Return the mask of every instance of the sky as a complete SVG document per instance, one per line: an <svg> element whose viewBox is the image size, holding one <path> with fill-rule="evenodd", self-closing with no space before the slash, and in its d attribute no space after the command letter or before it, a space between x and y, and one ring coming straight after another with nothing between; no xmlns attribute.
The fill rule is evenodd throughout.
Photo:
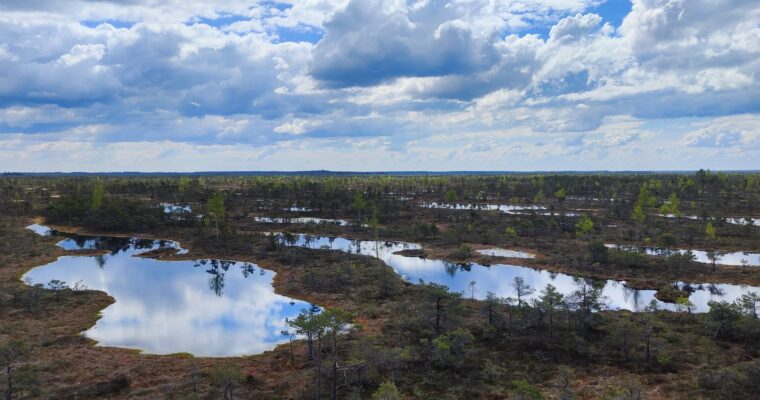
<svg viewBox="0 0 760 400"><path fill-rule="evenodd" d="M0 171L126 171L317 170L371 171L418 170L627 170L760 169L760 0L349 0L256 1L248 0L1 0L0 5Z"/></svg>

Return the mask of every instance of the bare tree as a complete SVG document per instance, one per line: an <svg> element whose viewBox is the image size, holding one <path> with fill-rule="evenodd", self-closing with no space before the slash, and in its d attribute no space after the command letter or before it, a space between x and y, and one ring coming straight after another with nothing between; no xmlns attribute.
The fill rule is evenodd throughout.
<svg viewBox="0 0 760 400"><path fill-rule="evenodd" d="M11 340L0 346L0 365L4 369L0 375L6 375L6 381L5 400L12 400L14 396L14 371L18 362L22 360L27 354L25 346L23 342L19 340Z"/></svg>
<svg viewBox="0 0 760 400"><path fill-rule="evenodd" d="M225 400L234 400L234 389L238 383L243 382L243 374L239 367L229 364L223 364L219 365L216 365L211 375L214 382L223 389L224 397Z"/></svg>
<svg viewBox="0 0 760 400"><path fill-rule="evenodd" d="M512 285L515 290L517 297L518 306L523 304L523 297L528 296L535 291L532 287L525 283L523 277L515 277Z"/></svg>

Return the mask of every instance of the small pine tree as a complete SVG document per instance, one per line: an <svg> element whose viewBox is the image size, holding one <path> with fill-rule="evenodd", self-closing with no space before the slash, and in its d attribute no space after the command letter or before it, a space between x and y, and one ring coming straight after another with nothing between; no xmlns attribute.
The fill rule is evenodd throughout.
<svg viewBox="0 0 760 400"><path fill-rule="evenodd" d="M92 211L96 211L100 209L102 205L103 198L105 194L105 189L104 185L102 181L98 180L93 190L92 196L91 207Z"/></svg>
<svg viewBox="0 0 760 400"><path fill-rule="evenodd" d="M445 194L445 201L449 203L453 203L457 201L458 197L455 190L453 188L449 188Z"/></svg>
<svg viewBox="0 0 760 400"><path fill-rule="evenodd" d="M533 203L538 204L542 203L545 199L545 196L543 191L542 189L534 196L533 201Z"/></svg>
<svg viewBox="0 0 760 400"><path fill-rule="evenodd" d="M580 238L585 236L593 231L594 225L592 219L588 216L583 216L575 226L576 228L576 236Z"/></svg>
<svg viewBox="0 0 760 400"><path fill-rule="evenodd" d="M217 240L219 236L219 221L224 219L225 215L225 211L224 200L220 192L216 192L208 201L207 206L207 210L209 217L213 219L215 223L215 227Z"/></svg>
<svg viewBox="0 0 760 400"><path fill-rule="evenodd" d="M645 220L646 219L646 215L643 208L638 202L637 204L635 204L634 208L631 214L631 218L634 222L638 224L642 224Z"/></svg>
<svg viewBox="0 0 760 400"><path fill-rule="evenodd" d="M396 386L390 381L386 381L379 386L372 396L372 400L398 400L402 399L401 394Z"/></svg>
<svg viewBox="0 0 760 400"><path fill-rule="evenodd" d="M708 222L707 226L705 231L707 236L710 240L714 240L718 237L717 236L716 230L712 222Z"/></svg>
<svg viewBox="0 0 760 400"><path fill-rule="evenodd" d="M559 202L563 202L566 198L566 191L565 189L561 187L561 188L554 193L554 194L556 198Z"/></svg>

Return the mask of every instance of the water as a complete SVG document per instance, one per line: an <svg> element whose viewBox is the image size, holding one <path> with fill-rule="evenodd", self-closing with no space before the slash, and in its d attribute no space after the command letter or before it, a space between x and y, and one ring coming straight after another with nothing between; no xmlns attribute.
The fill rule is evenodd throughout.
<svg viewBox="0 0 760 400"><path fill-rule="evenodd" d="M50 228L46 226L38 224L33 224L25 227L42 236L60 236L64 238L56 244L66 250L107 250L111 252L117 252L123 250L132 249L136 251L136 254L159 249L175 249L177 254L186 254L187 250L182 248L178 242L167 240L160 240L102 236L62 235Z"/></svg>
<svg viewBox="0 0 760 400"><path fill-rule="evenodd" d="M53 232L51 228L38 224L33 224L26 227L26 228L31 230L35 233L42 236L47 236L51 234Z"/></svg>
<svg viewBox="0 0 760 400"><path fill-rule="evenodd" d="M160 203L164 213L168 215L173 219L179 221L191 220L193 218L191 206L187 205L181 205L170 203ZM193 217L197 220L202 220L204 216L203 214L198 214Z"/></svg>
<svg viewBox="0 0 760 400"><path fill-rule="evenodd" d="M760 218L751 218L731 217L727 217L726 220L727 223L739 225L749 225L760 226Z"/></svg>
<svg viewBox="0 0 760 400"><path fill-rule="evenodd" d="M180 205L169 203L161 203L160 205L163 209L165 214L184 213L192 213L192 208L188 205Z"/></svg>
<svg viewBox="0 0 760 400"><path fill-rule="evenodd" d="M24 280L32 284L46 284L54 279L65 281L70 287L79 282L89 288L103 291L114 297L115 302L102 310L102 317L84 335L97 341L99 345L138 349L151 354L167 354L185 352L200 356L233 356L262 353L288 340L280 332L288 328L285 319L296 317L301 309L308 308L310 304L275 294L272 284L275 273L251 263L216 260L164 261L134 256L140 253L160 248L179 248L176 242L147 240L129 238L73 236L58 243L66 249L109 249L106 255L92 256L64 256L49 264L35 268L23 276ZM41 232L40 226L29 226L36 232Z"/></svg>
<svg viewBox="0 0 760 400"><path fill-rule="evenodd" d="M604 244L609 248L615 248L626 251L633 252L643 252L649 255L661 256L665 256L676 253L684 254L690 251L695 257L695 261L703 263L712 263L708 255L708 251L700 250L678 249L670 249L654 247L640 247L628 245ZM744 252L725 252L720 254L716 259L716 265L742 266L742 265L753 266L760 266L760 253Z"/></svg>
<svg viewBox="0 0 760 400"><path fill-rule="evenodd" d="M163 249L176 249L175 254L186 254L188 251L182 248L177 242L165 240L160 240L101 236L93 237L77 235L72 236L57 243L57 246L64 248L66 250L106 250L114 254L118 254L118 252L131 250L135 252L134 254L139 254L154 250Z"/></svg>
<svg viewBox="0 0 760 400"><path fill-rule="evenodd" d="M536 257L535 255L530 253L512 250L507 249L495 248L488 249L482 249L476 250L476 252L484 255L496 257L519 258L531 259Z"/></svg>
<svg viewBox="0 0 760 400"><path fill-rule="evenodd" d="M760 225L760 218L729 217L726 217L725 220L726 223L737 225L752 225L756 226ZM700 220L701 217L694 215L681 215L680 218L683 219L696 220ZM657 216L662 217L674 219L679 217L673 214L657 214ZM709 220L716 220L713 218L709 218Z"/></svg>
<svg viewBox="0 0 760 400"><path fill-rule="evenodd" d="M271 217L257 217L253 217L256 222L271 224L289 224L293 223L308 224L329 224L341 226L346 226L350 225L349 221L340 219L328 219L309 217L295 217L291 218Z"/></svg>
<svg viewBox="0 0 760 400"><path fill-rule="evenodd" d="M294 204L294 205L288 208L284 208L285 211L296 212L310 212L313 210L310 208L304 207L300 207Z"/></svg>
<svg viewBox="0 0 760 400"><path fill-rule="evenodd" d="M421 249L419 245L411 243L380 241L365 241L304 235L294 235L294 242L289 245L320 249L333 249L355 254L377 256L406 280L413 283L429 282L447 285L451 291L462 293L466 298L484 299L489 291L500 297L517 297L512 284L515 277L522 277L526 283L536 290L529 298L535 298L547 284L552 284L561 292L566 295L575 290L579 277L513 265L499 264L488 266L475 263L457 264L441 260L436 260L405 256L395 253L401 250L410 250ZM607 300L608 308L640 311L654 299L655 290L640 290L627 287L624 281L602 280L595 283L604 287L603 294ZM712 300L722 300L733 301L743 294L751 291L760 292L760 288L751 286L724 284L696 284L676 283L680 287L686 287L693 291L690 298L695 307L695 312L704 312L708 310L708 302ZM675 305L661 302L656 300L661 308L675 310ZM475 284L473 294L470 284L474 280ZM283 235L277 235L283 240Z"/></svg>
<svg viewBox="0 0 760 400"><path fill-rule="evenodd" d="M508 205L486 204L451 203L440 203L432 202L430 203L423 203L419 206L426 208L451 209L454 210L469 210L492 211L498 210L506 214L515 215L528 215L533 214L546 216L559 215L559 212L548 212L546 207L538 205ZM580 214L572 212L565 212L564 215L573 217L580 216Z"/></svg>
<svg viewBox="0 0 760 400"><path fill-rule="evenodd" d="M585 196L566 196L567 201L568 200L579 201L595 201L593 202L605 201L614 202L616 198L604 198Z"/></svg>

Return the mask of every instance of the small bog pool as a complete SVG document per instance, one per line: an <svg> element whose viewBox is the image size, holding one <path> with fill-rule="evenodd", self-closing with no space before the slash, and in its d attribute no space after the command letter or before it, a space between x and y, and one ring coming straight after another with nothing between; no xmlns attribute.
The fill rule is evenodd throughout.
<svg viewBox="0 0 760 400"><path fill-rule="evenodd" d="M53 262L33 269L24 275L24 280L32 284L46 284L54 279L64 281L71 287L78 283L90 289L101 290L114 297L115 302L102 311L102 319L82 334L97 341L98 345L131 348L154 354L189 353L199 356L231 356L255 354L269 350L288 340L280 331L287 329L286 318L293 318L310 304L275 294L272 284L275 273L251 263L206 259L187 261L163 261L135 256L146 251L167 248L183 251L176 242L112 237L91 237L74 235L61 238L59 245L69 250L86 249L104 250L104 254L95 256L64 256ZM37 225L28 227L39 234L56 234L45 227Z"/></svg>
<svg viewBox="0 0 760 400"><path fill-rule="evenodd" d="M314 249L329 249L377 257L393 268L404 279L413 283L429 282L445 285L451 290L476 299L485 299L490 292L500 297L516 297L513 285L515 277L520 277L535 290L529 299L540 295L540 291L548 284L552 284L563 294L570 294L581 280L589 281L602 288L608 308L642 311L655 297L656 290L642 290L629 287L625 282L612 280L594 280L583 277L507 264L484 265L476 263L457 264L448 261L406 256L397 252L404 250L412 250L422 248L418 244L386 241L365 241L342 238L305 235L293 235L288 242L285 236L278 234L284 245L307 247ZM675 285L689 293L696 312L704 312L708 310L710 301L726 301L733 302L743 294L760 291L759 287L740 285L724 284L676 282ZM674 310L675 305L657 301L662 308Z"/></svg>

